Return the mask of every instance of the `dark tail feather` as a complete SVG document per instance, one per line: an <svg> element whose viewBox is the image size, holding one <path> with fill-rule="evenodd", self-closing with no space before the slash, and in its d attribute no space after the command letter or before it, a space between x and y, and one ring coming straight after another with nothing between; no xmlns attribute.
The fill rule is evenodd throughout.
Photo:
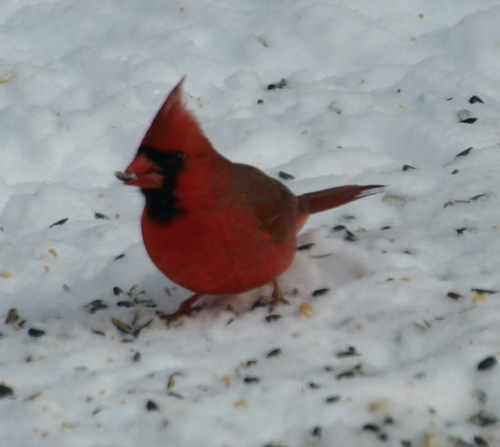
<svg viewBox="0 0 500 447"><path fill-rule="evenodd" d="M298 197L299 205L299 213L305 215L312 214L320 212L343 205L350 202L382 191L384 187L383 185L370 185L366 186L352 185L342 186L305 194Z"/></svg>

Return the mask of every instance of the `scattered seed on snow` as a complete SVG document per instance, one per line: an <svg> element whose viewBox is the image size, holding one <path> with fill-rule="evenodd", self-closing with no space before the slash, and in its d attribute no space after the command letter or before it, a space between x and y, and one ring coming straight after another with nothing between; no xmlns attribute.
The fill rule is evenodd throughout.
<svg viewBox="0 0 500 447"><path fill-rule="evenodd" d="M342 351L337 351L336 354L337 357L340 358L355 356L359 356L360 354L354 346L349 346L348 348Z"/></svg>
<svg viewBox="0 0 500 447"><path fill-rule="evenodd" d="M474 441L476 445L481 446L483 446L488 447L489 445L487 441L483 438L481 436L475 435L474 437Z"/></svg>
<svg viewBox="0 0 500 447"><path fill-rule="evenodd" d="M358 376L364 375L362 370L362 366L363 365L359 364L351 368L351 369L343 371L336 375L337 380L340 380L348 378L352 378Z"/></svg>
<svg viewBox="0 0 500 447"><path fill-rule="evenodd" d="M2 384L0 384L0 398L14 397L14 393L13 389L6 385Z"/></svg>
<svg viewBox="0 0 500 447"><path fill-rule="evenodd" d="M50 254L56 258L58 257L58 253L57 252L54 248L50 248L48 251Z"/></svg>
<svg viewBox="0 0 500 447"><path fill-rule="evenodd" d="M246 384L255 384L260 382L262 380L258 377L254 376L246 376L245 378L244 376L243 382Z"/></svg>
<svg viewBox="0 0 500 447"><path fill-rule="evenodd" d="M473 424L482 427L484 427L495 424L498 422L498 418L490 414L485 413L484 411L480 411L469 418L468 421Z"/></svg>
<svg viewBox="0 0 500 447"><path fill-rule="evenodd" d="M287 83L286 79L281 79L278 83L274 83L268 84L267 89L269 90L282 89L287 86L288 83Z"/></svg>
<svg viewBox="0 0 500 447"><path fill-rule="evenodd" d="M447 297L448 297L452 299L457 300L464 297L460 294L452 291L447 293Z"/></svg>
<svg viewBox="0 0 500 447"><path fill-rule="evenodd" d="M337 402L342 398L338 395L331 395L333 396L328 396L325 398L325 402L328 404L332 404Z"/></svg>
<svg viewBox="0 0 500 447"><path fill-rule="evenodd" d="M497 364L497 358L493 356L489 356L482 360L477 366L477 370L481 371L489 369L493 367Z"/></svg>
<svg viewBox="0 0 500 447"><path fill-rule="evenodd" d="M115 304L119 307L123 307L128 308L136 306L134 305L136 304L132 301L128 300L121 300L123 301L119 301Z"/></svg>
<svg viewBox="0 0 500 447"><path fill-rule="evenodd" d="M374 413L383 411L387 411L388 405L387 401L383 400L374 400L370 402L369 401L368 410L369 412Z"/></svg>
<svg viewBox="0 0 500 447"><path fill-rule="evenodd" d="M173 391L169 391L168 394L168 396L173 397L177 399L182 400L184 399L184 395L183 397L182 395L178 393Z"/></svg>
<svg viewBox="0 0 500 447"><path fill-rule="evenodd" d="M119 296L121 294L125 292L120 288L121 287L116 286L114 287L113 288L113 293L115 296Z"/></svg>
<svg viewBox="0 0 500 447"><path fill-rule="evenodd" d="M294 178L296 177L291 174L281 171L279 171L278 174L280 178L287 180L291 180L296 179Z"/></svg>
<svg viewBox="0 0 500 447"><path fill-rule="evenodd" d="M471 118L467 118L459 121L461 122L459 123L464 123L471 124L475 123L477 120L477 118L473 117L469 117Z"/></svg>
<svg viewBox="0 0 500 447"><path fill-rule="evenodd" d="M141 355L139 351L136 351L134 354L133 358L133 362L136 363L140 361L141 359Z"/></svg>
<svg viewBox="0 0 500 447"><path fill-rule="evenodd" d="M101 213L97 212L94 215L96 220L97 219L109 220L109 217Z"/></svg>
<svg viewBox="0 0 500 447"><path fill-rule="evenodd" d="M270 314L265 317L265 321L269 323L277 321L282 318L282 315L278 314Z"/></svg>
<svg viewBox="0 0 500 447"><path fill-rule="evenodd" d="M413 166L409 165L405 164L404 166L403 164L402 170L404 171L413 170L417 169Z"/></svg>
<svg viewBox="0 0 500 447"><path fill-rule="evenodd" d="M122 253L122 254L115 256L114 261L116 261L125 257L125 254Z"/></svg>
<svg viewBox="0 0 500 447"><path fill-rule="evenodd" d="M456 155L455 158L462 157L469 155L470 153L473 149L473 147L470 147L465 150L464 150Z"/></svg>
<svg viewBox="0 0 500 447"><path fill-rule="evenodd" d="M0 84L3 84L8 83L8 82L16 77L16 74L11 72L5 75L0 78Z"/></svg>
<svg viewBox="0 0 500 447"><path fill-rule="evenodd" d="M345 236L344 240L352 242L357 241L359 239L355 234L350 231L346 229L345 232L346 232L346 236Z"/></svg>
<svg viewBox="0 0 500 447"><path fill-rule="evenodd" d="M127 334L131 334L133 331L133 327L125 323L119 319L117 318L112 318L112 322L115 326L116 328L122 332Z"/></svg>
<svg viewBox="0 0 500 447"><path fill-rule="evenodd" d="M392 417L388 416L384 418L383 424L386 425L390 425L394 424L394 419Z"/></svg>
<svg viewBox="0 0 500 447"><path fill-rule="evenodd" d="M320 426L315 426L311 432L311 435L314 437L321 439L322 433L322 427Z"/></svg>
<svg viewBox="0 0 500 447"><path fill-rule="evenodd" d="M425 319L424 318L423 323L418 323L420 322L413 321L414 326L420 329L425 330L426 330L432 327L432 325L428 320Z"/></svg>
<svg viewBox="0 0 500 447"><path fill-rule="evenodd" d="M320 288L322 289L318 289L312 292L312 297L318 297L324 295L329 292L330 289L328 288Z"/></svg>
<svg viewBox="0 0 500 447"><path fill-rule="evenodd" d="M471 288L471 291L476 293L479 294L495 294L499 293L499 291L486 289L476 288Z"/></svg>
<svg viewBox="0 0 500 447"><path fill-rule="evenodd" d="M483 194L479 194L474 196L470 198L470 200L474 200L474 201L484 197L487 197L487 194L481 193Z"/></svg>
<svg viewBox="0 0 500 447"><path fill-rule="evenodd" d="M254 310L258 308L265 307L267 306L267 300L263 297L261 297L258 299L252 304L251 309L252 310Z"/></svg>
<svg viewBox="0 0 500 447"><path fill-rule="evenodd" d="M30 396L25 399L24 398L24 402L28 402L33 401L42 396L43 396L43 393L41 391Z"/></svg>
<svg viewBox="0 0 500 447"><path fill-rule="evenodd" d="M28 333L30 336L36 338L41 337L47 333L43 330L38 329L34 328L30 328L28 331Z"/></svg>
<svg viewBox="0 0 500 447"><path fill-rule="evenodd" d="M280 356L282 352L280 348L275 348L266 354L266 358L269 358L276 357Z"/></svg>
<svg viewBox="0 0 500 447"><path fill-rule="evenodd" d="M304 316L308 318L313 318L314 316L314 310L313 306L309 303L301 303L299 307L299 313Z"/></svg>
<svg viewBox="0 0 500 447"><path fill-rule="evenodd" d="M95 314L94 313L100 310L107 309L108 307L101 299L97 299L92 301L88 304L83 307L91 314Z"/></svg>
<svg viewBox="0 0 500 447"><path fill-rule="evenodd" d="M388 434L383 432L378 435L378 439L381 441L385 441L384 442L388 440Z"/></svg>
<svg viewBox="0 0 500 447"><path fill-rule="evenodd" d="M312 249L316 244L314 243L307 243L309 244L304 244L298 247L297 248L298 251L304 251Z"/></svg>
<svg viewBox="0 0 500 447"><path fill-rule="evenodd" d="M8 312L8 313L4 322L6 324L12 324L18 321L19 321L20 317L17 309L15 308L11 308Z"/></svg>
<svg viewBox="0 0 500 447"><path fill-rule="evenodd" d="M14 275L10 272L6 271L2 271L1 273L0 271L0 277L5 278L10 278Z"/></svg>
<svg viewBox="0 0 500 447"><path fill-rule="evenodd" d="M474 103L478 102L482 104L484 104L484 102L479 96L475 95L474 95L469 98L469 102L470 104L474 104Z"/></svg>
<svg viewBox="0 0 500 447"><path fill-rule="evenodd" d="M146 404L146 408L148 412L153 411L159 411L159 407L154 401L150 400L148 400Z"/></svg>
<svg viewBox="0 0 500 447"><path fill-rule="evenodd" d="M51 228L55 226L61 226L65 224L68 220L70 218L64 218L50 225L48 228Z"/></svg>
<svg viewBox="0 0 500 447"><path fill-rule="evenodd" d="M242 400L235 401L233 404L233 407L239 409L246 409L249 407L249 403L248 400L244 399L240 399Z"/></svg>

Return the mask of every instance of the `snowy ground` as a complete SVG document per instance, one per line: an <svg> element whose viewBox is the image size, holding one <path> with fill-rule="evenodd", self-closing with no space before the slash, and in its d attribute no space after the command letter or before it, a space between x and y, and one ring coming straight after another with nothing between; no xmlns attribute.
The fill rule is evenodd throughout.
<svg viewBox="0 0 500 447"><path fill-rule="evenodd" d="M500 258L500 7L497 0L429 0L243 1L146 1L4 0L0 6L0 315L0 437L2 446L35 446L315 447L348 446L455 447L500 445L500 371L494 360L500 353L500 293ZM156 310L172 311L190 294L169 282L154 267L143 249L139 228L142 198L137 190L118 183L112 172L126 168L161 101L184 73L189 104L217 149L232 160L254 164L277 176L280 170L294 175L295 180L283 180L298 193L349 183L389 185L386 193L311 217L300 243L316 245L298 253L296 262L282 280L291 305L278 308L272 318L264 307L238 315L214 307L173 328L154 318ZM113 318L131 325L131 335L117 330Z"/></svg>

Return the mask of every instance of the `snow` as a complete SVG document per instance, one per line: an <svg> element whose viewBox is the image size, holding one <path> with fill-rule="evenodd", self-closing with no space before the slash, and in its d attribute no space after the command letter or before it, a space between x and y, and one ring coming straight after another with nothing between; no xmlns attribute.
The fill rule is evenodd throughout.
<svg viewBox="0 0 500 447"><path fill-rule="evenodd" d="M499 125L500 121L500 7L495 0L396 1L392 0L281 1L146 1L4 0L0 8L0 268L0 386L0 438L4 446L113 446L288 447L355 446L450 447L499 444L500 372L495 364L478 370L481 360L499 355L500 321L500 273ZM113 172L126 168L160 103L184 74L188 103L217 149L231 160L257 165L276 178L281 170L296 178L283 181L298 194L343 184L387 184L386 192L311 217L298 243L314 245L297 253L295 264L280 279L291 305L278 307L271 316L266 308L245 309L269 288L246 293L232 303L239 314L225 310L227 300L216 301L194 317L168 327L155 317L156 311L172 312L191 293L174 285L154 268L142 245L138 220L144 203L139 192L116 181ZM119 331L111 319L131 326L128 334ZM16 308L20 319L3 323L12 308ZM478 119L474 123L460 122L459 116Z"/></svg>

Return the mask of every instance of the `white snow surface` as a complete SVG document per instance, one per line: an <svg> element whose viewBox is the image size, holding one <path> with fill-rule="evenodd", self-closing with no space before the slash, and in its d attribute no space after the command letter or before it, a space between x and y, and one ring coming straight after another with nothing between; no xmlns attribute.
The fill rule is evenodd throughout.
<svg viewBox="0 0 500 447"><path fill-rule="evenodd" d="M102 447L157 446L189 447L334 447L367 446L435 447L500 446L500 369L493 361L500 353L500 293L500 254L500 6L497 0L362 0L148 1L2 0L0 10L0 382L0 446ZM187 101L214 146L231 160L257 165L275 178L281 170L296 178L283 181L297 194L344 184L388 184L386 192L311 217L298 243L315 245L298 253L292 268L280 278L290 304L277 307L270 318L267 307L243 311L246 303L270 292L268 287L235 298L231 312L220 299L184 322L167 327L155 312L173 312L191 292L175 286L154 267L143 248L139 220L144 201L138 189L122 185L112 174L127 167L161 102L184 74ZM139 328L152 319L136 336L119 331L111 319ZM4 322L12 308L17 309L19 320Z"/></svg>

